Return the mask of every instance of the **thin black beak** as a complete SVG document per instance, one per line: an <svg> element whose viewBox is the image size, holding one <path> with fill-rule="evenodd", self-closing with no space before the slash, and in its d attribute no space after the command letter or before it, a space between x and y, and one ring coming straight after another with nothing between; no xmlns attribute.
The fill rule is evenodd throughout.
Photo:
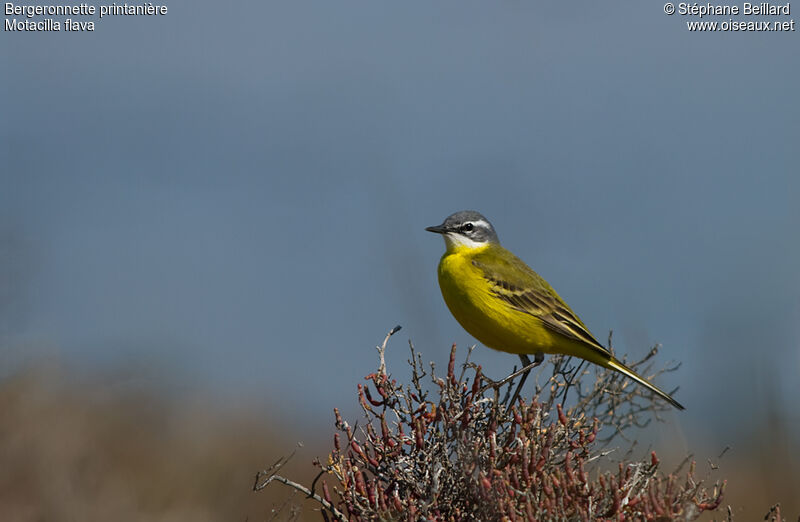
<svg viewBox="0 0 800 522"><path fill-rule="evenodd" d="M426 227L425 230L431 232L441 234L443 234L447 232L447 228L442 225L438 225L440 226L434 226Z"/></svg>

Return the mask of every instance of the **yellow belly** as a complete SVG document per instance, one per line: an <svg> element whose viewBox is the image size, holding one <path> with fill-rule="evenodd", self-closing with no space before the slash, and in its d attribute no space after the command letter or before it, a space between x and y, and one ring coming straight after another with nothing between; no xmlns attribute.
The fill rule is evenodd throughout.
<svg viewBox="0 0 800 522"><path fill-rule="evenodd" d="M491 288L480 270L472 264L469 253L456 253L445 254L440 261L438 272L439 283L445 302L453 315L463 328L487 347L506 352L521 354L532 354L536 352L555 353L567 353L578 347L566 346L572 343L545 328L537 317L514 309L491 293Z"/></svg>

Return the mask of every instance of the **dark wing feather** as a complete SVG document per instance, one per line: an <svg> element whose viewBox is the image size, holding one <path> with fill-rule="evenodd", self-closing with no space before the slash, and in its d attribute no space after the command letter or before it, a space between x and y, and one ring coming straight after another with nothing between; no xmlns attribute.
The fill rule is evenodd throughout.
<svg viewBox="0 0 800 522"><path fill-rule="evenodd" d="M532 315L541 321L544 326L552 331L569 339L584 343L610 356L610 352L597 341L582 322L558 295L549 284L534 271L510 252L506 251L501 254L493 253L476 255L472 263L483 272L483 276L490 284L494 295L515 310Z"/></svg>

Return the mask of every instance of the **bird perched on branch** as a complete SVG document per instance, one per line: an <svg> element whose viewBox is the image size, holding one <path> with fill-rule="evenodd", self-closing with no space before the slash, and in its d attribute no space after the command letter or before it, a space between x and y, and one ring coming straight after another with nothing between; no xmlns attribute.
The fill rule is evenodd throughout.
<svg viewBox="0 0 800 522"><path fill-rule="evenodd" d="M474 211L462 211L448 216L441 225L429 227L425 230L443 235L447 248L438 265L438 279L445 302L453 315L468 332L489 348L519 355L525 367L542 363L545 353L575 356L600 366L620 372L653 392L680 410L685 409L681 404L621 362L591 334L584 324L547 282L510 251L501 246L493 226L483 215ZM533 365L526 355L535 355Z"/></svg>

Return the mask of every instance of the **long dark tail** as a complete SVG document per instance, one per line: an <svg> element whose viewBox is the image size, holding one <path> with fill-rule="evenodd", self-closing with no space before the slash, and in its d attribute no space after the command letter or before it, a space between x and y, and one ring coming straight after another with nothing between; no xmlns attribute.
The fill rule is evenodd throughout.
<svg viewBox="0 0 800 522"><path fill-rule="evenodd" d="M685 410L684 406L674 399L668 394L657 387L615 358L613 356L612 358L600 363L604 367L615 370L625 375L653 392L680 410Z"/></svg>

